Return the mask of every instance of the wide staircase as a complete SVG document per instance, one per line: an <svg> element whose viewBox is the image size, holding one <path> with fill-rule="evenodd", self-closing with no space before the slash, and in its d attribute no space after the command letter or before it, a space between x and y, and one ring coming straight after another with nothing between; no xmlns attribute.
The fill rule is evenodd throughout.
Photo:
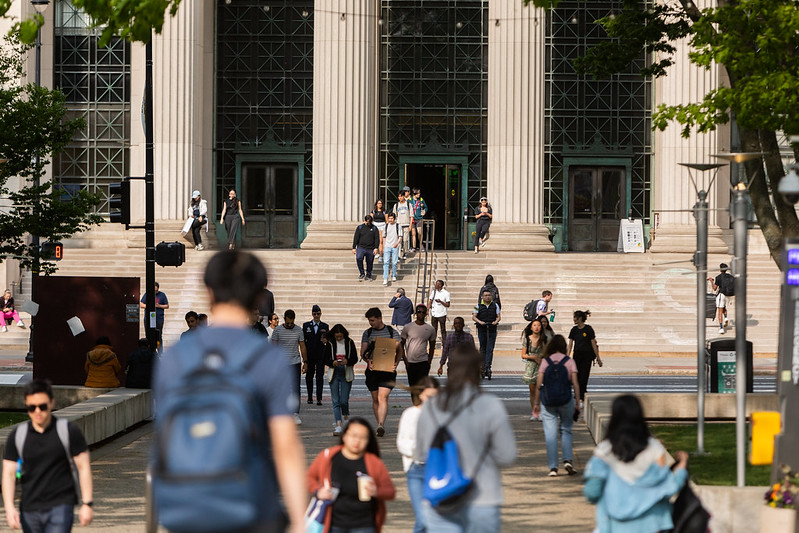
<svg viewBox="0 0 799 533"><path fill-rule="evenodd" d="M449 317L464 316L469 330L474 330L470 316L486 274L492 274L500 291L503 312L496 348L498 354L515 352L520 346L520 335L525 323L521 315L524 305L547 288L555 294L549 307L557 312L552 326L557 333L568 335L573 311L591 309L590 323L596 331L601 351L607 355L695 355L696 337L696 274L687 254L576 254L491 252L489 247L477 255L467 252L436 252L433 279L444 279L452 296ZM380 307L388 324L392 311L387 305L398 287L404 287L410 298L416 293L416 257L399 265L398 281L385 288L382 284L382 265L375 264L375 282L359 282L352 254L348 251L260 250L253 252L266 264L278 314L289 308L296 310L298 322L309 320L312 305L321 305L326 323L342 323L357 340L368 325L363 315L368 307ZM748 334L757 355L775 355L777 348L780 273L769 256L751 254L748 261ZM188 248L186 264L178 268L157 267L156 278L169 299L164 335L166 344L174 343L185 328L183 317L187 311L208 312L207 294L202 282L203 267L213 251L198 252ZM144 250L140 248L70 249L56 275L87 276L140 276L144 288ZM2 344L26 344L27 331L12 326L0 340ZM718 273L714 267L730 257L712 255L708 261L713 277ZM707 320L707 338L718 337L716 323ZM20 304L31 287L27 276L23 280L23 294L16 298ZM734 327L724 336L733 338Z"/></svg>

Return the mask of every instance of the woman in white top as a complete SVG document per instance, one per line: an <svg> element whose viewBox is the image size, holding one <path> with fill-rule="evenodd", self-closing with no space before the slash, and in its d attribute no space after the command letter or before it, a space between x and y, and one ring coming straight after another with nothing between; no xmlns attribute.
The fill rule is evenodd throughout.
<svg viewBox="0 0 799 533"><path fill-rule="evenodd" d="M412 393L416 391L420 404L407 408L402 414L399 422L397 438L397 447L402 456L403 468L406 473L409 495L416 518L413 533L423 533L427 531L424 522L422 507L424 484L424 471L426 466L422 463L414 462L413 457L416 446L417 424L422 410L422 406L426 400L436 395L440 386L437 379L427 375L411 388Z"/></svg>
<svg viewBox="0 0 799 533"><path fill-rule="evenodd" d="M269 317L268 322L266 329L269 338L271 338L276 328L279 324L279 317L276 313L272 313Z"/></svg>
<svg viewBox="0 0 799 533"><path fill-rule="evenodd" d="M191 227L191 231L196 250L204 250L201 237L202 226L207 224L207 201L202 198L199 190L195 190L192 195L192 199L188 208L188 217L193 219Z"/></svg>

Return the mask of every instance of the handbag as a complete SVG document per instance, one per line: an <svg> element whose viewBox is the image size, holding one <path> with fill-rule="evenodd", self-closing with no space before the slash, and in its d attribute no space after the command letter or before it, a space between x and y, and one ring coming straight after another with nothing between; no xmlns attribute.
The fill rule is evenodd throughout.
<svg viewBox="0 0 799 533"><path fill-rule="evenodd" d="M327 508L331 505L332 500L319 500L316 496L312 496L305 513L304 525L306 533L323 533L324 529L324 525Z"/></svg>

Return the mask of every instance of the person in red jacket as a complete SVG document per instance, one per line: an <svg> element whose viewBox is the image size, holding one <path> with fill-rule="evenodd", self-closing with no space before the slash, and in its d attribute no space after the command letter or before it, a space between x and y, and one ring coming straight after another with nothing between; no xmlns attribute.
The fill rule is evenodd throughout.
<svg viewBox="0 0 799 533"><path fill-rule="evenodd" d="M352 417L344 428L341 438L342 445L323 450L312 463L306 475L309 489L319 500L332 500L332 504L327 507L324 525L324 533L380 533L387 514L385 501L395 499L395 489L387 469L381 459L376 437L368 421L359 417Z"/></svg>

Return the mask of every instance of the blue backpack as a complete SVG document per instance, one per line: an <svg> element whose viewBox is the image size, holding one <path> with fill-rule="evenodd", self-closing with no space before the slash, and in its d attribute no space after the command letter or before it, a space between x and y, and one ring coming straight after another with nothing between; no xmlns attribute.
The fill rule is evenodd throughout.
<svg viewBox="0 0 799 533"><path fill-rule="evenodd" d="M567 355L560 362L556 363L549 357L546 358L548 365L544 372L541 389L541 401L543 405L550 407L558 407L566 404L572 399L572 386L568 369L564 366L569 359Z"/></svg>
<svg viewBox="0 0 799 533"><path fill-rule="evenodd" d="M259 523L271 455L264 408L255 383L249 374L250 368L267 351L263 337L247 333L236 351L202 346L194 333L178 343L165 357L178 358L182 372L172 377L173 383L158 399L154 438L152 470L154 504L160 523L170 531L205 533L243 529Z"/></svg>

